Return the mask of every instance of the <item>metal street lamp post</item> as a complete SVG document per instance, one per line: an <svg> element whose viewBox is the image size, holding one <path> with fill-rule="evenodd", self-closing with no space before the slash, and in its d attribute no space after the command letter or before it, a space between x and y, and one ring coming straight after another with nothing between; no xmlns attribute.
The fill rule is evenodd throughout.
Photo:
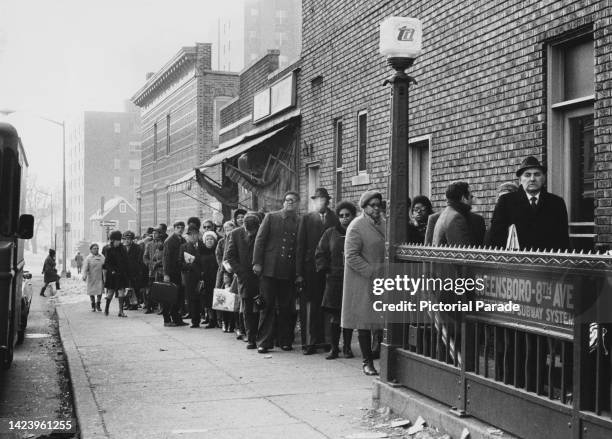
<svg viewBox="0 0 612 439"><path fill-rule="evenodd" d="M388 64L395 70L394 75L383 84L391 84L391 133L389 157L388 196L389 200L387 229L386 256L386 276L390 278L396 276L393 272L395 244L406 242L409 217L409 165L408 156L409 134L409 86L416 81L412 77L406 74L405 70L412 66L416 57L421 53L422 39L422 26L419 19L405 17L389 17L380 24L380 53L386 56ZM391 379L388 360L391 349L402 341L393 339L401 335L401 328L393 329L397 324L387 322L385 326L385 341L382 346L381 367L381 377L385 382Z"/></svg>

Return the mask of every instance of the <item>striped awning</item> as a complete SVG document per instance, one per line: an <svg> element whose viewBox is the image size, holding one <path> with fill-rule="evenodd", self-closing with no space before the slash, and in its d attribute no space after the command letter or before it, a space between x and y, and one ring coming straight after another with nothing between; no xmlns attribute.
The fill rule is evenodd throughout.
<svg viewBox="0 0 612 439"><path fill-rule="evenodd" d="M195 168L176 180L169 184L167 188L169 192L181 192L191 190L193 184L197 185L196 181L196 177ZM202 173L204 170L204 166L200 166L199 168Z"/></svg>

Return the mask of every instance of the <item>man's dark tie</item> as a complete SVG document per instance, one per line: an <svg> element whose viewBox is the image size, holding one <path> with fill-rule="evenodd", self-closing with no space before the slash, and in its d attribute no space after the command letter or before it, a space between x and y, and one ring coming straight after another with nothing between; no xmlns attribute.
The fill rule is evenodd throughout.
<svg viewBox="0 0 612 439"><path fill-rule="evenodd" d="M535 211L537 207L537 198L534 196L533 195L530 199L531 203L531 209Z"/></svg>

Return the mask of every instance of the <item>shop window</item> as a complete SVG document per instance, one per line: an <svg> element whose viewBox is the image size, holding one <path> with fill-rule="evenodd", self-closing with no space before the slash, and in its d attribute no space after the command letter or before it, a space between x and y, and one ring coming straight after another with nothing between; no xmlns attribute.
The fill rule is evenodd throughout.
<svg viewBox="0 0 612 439"><path fill-rule="evenodd" d="M575 249L593 250L594 246L595 231L594 222L594 47L591 33L550 44L548 48L548 112L549 122L547 126L548 132L548 190L563 197L568 207L570 244Z"/></svg>

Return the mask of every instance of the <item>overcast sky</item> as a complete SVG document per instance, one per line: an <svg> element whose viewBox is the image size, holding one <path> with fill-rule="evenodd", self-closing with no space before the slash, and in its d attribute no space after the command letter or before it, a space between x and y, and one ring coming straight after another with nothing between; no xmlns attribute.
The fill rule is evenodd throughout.
<svg viewBox="0 0 612 439"><path fill-rule="evenodd" d="M9 109L20 111L7 117L0 115L0 119L14 124L19 131L31 163L30 172L39 175L39 180L53 186L59 179L61 144L61 128L38 119L35 114L59 121L69 119L81 110L122 111L124 100L128 99L143 85L146 72L159 70L182 46L191 46L196 42L215 42L216 29L215 24L221 11L226 14L239 6L239 0L176 0L171 2L159 0L106 0L102 2L93 0L0 0L0 110Z"/></svg>

